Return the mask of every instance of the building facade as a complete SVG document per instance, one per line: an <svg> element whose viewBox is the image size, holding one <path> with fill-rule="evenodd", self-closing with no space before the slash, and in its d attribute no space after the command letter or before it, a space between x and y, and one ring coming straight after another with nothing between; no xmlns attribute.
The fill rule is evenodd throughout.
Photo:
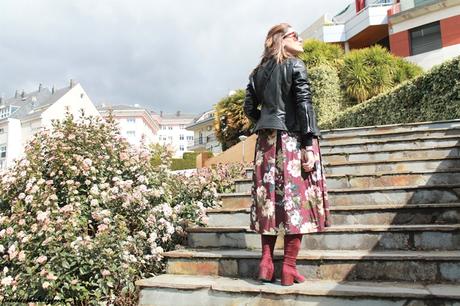
<svg viewBox="0 0 460 306"><path fill-rule="evenodd" d="M33 136L38 131L43 128L50 128L52 125L52 120L61 120L65 118L66 113L70 113L78 120L81 116L81 110L88 116L101 116L80 84L71 81L69 86L57 90L44 88L40 85L37 91L26 93L16 93L14 97L0 100L0 170L10 166L14 160L23 156L25 145Z"/></svg>
<svg viewBox="0 0 460 306"><path fill-rule="evenodd" d="M186 126L192 122L197 115L191 114L183 114L179 111L174 114L165 114L162 112L158 113L152 112L153 118L157 121L159 126L158 137L158 143L165 146L170 146L174 152L173 157L176 158L181 158L186 151L190 151L190 146L192 146L194 141L194 135L193 131L186 130Z"/></svg>
<svg viewBox="0 0 460 306"><path fill-rule="evenodd" d="M154 119L150 111L137 105L132 106L124 105L118 105L108 106L102 105L97 107L103 118L106 118L111 114L114 119L118 124L122 136L132 145L136 146L153 144L154 143L158 143L158 133L160 129L159 123Z"/></svg>
<svg viewBox="0 0 460 306"><path fill-rule="evenodd" d="M426 69L431 67L453 57L460 55L460 0L445 0L439 1L417 0L401 0L389 13L389 36L391 52L408 60L416 63Z"/></svg>
<svg viewBox="0 0 460 306"><path fill-rule="evenodd" d="M203 113L199 116L190 124L185 128L194 133L194 143L189 149L196 152L200 152L207 151L217 154L222 152L222 146L218 141L215 134L214 123L214 111L210 110Z"/></svg>
<svg viewBox="0 0 460 306"><path fill-rule="evenodd" d="M388 49L394 54L413 62L427 69L453 57L460 55L460 31L456 23L460 20L460 0L357 0L351 2L340 12L332 16L326 13L300 34L303 39L314 38L324 42L340 44L346 51L367 47L378 44Z"/></svg>

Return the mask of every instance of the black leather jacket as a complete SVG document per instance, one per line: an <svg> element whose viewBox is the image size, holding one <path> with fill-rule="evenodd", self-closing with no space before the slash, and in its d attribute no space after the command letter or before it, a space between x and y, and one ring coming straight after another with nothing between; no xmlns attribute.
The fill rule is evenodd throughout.
<svg viewBox="0 0 460 306"><path fill-rule="evenodd" d="M273 59L266 62L257 68L250 76L246 91L246 95L244 105L244 111L246 115L255 125L253 132L263 129L274 129L300 133L302 137L303 146L307 140L307 145L311 145L311 137L320 137L320 131L317 125L316 115L311 102L311 95L310 86L305 65L299 58L290 58L279 64Z"/></svg>

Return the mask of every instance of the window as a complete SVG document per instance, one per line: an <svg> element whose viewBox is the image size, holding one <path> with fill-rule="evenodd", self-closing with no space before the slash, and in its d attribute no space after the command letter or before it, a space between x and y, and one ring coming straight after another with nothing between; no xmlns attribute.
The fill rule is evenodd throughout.
<svg viewBox="0 0 460 306"><path fill-rule="evenodd" d="M184 140L184 135L182 134L179 135L179 140Z"/></svg>
<svg viewBox="0 0 460 306"><path fill-rule="evenodd" d="M167 128L165 125L161 125L161 129L164 130L168 129Z"/></svg>
<svg viewBox="0 0 460 306"><path fill-rule="evenodd" d="M439 21L432 23L421 26L410 30L411 50L411 55L415 55L438 49L442 48L440 26Z"/></svg>
<svg viewBox="0 0 460 306"><path fill-rule="evenodd" d="M191 140L193 140L193 136L190 136L190 135L185 138L190 141Z"/></svg>
<svg viewBox="0 0 460 306"><path fill-rule="evenodd" d="M135 123L136 119L134 118L128 118L126 119L127 123Z"/></svg>
<svg viewBox="0 0 460 306"><path fill-rule="evenodd" d="M127 135L130 137L135 137L135 131L127 131Z"/></svg>
<svg viewBox="0 0 460 306"><path fill-rule="evenodd" d="M6 158L6 145L0 145L0 158Z"/></svg>
<svg viewBox="0 0 460 306"><path fill-rule="evenodd" d="M3 134L4 132L4 128L0 128L0 134Z"/></svg>
<svg viewBox="0 0 460 306"><path fill-rule="evenodd" d="M179 145L179 149L180 151L184 151L185 149L184 145L180 144L182 145Z"/></svg>
<svg viewBox="0 0 460 306"><path fill-rule="evenodd" d="M168 126L168 130L172 130L174 128L172 126Z"/></svg>
<svg viewBox="0 0 460 306"><path fill-rule="evenodd" d="M181 124L180 127L180 129L185 129L185 125L183 124Z"/></svg>
<svg viewBox="0 0 460 306"><path fill-rule="evenodd" d="M168 140L171 141L172 141L173 136L172 138L172 136L168 136Z"/></svg>

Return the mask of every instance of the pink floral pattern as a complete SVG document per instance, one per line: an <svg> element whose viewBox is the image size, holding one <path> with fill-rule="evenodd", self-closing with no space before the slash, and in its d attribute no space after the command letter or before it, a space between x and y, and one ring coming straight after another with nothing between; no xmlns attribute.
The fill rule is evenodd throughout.
<svg viewBox="0 0 460 306"><path fill-rule="evenodd" d="M251 218L251 229L261 234L301 234L324 231L325 227L330 226L330 215L327 188L318 140L313 138L313 146L315 161L315 170L302 177L300 147L300 139L298 135L284 131L270 130L260 130L258 134L258 138L256 144L252 193Z"/></svg>

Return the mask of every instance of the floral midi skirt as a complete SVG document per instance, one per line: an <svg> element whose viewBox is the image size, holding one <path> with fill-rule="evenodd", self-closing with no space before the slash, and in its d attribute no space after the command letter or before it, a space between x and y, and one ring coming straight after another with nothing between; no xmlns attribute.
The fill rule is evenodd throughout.
<svg viewBox="0 0 460 306"><path fill-rule="evenodd" d="M300 138L298 134L285 131L266 129L258 131L255 151L253 183L252 190L252 201L250 219L250 228L258 233L267 235L290 234L302 234L322 231L330 225L330 215L327 188L318 139L313 138L313 147L315 159L315 170L302 175L301 164Z"/></svg>

